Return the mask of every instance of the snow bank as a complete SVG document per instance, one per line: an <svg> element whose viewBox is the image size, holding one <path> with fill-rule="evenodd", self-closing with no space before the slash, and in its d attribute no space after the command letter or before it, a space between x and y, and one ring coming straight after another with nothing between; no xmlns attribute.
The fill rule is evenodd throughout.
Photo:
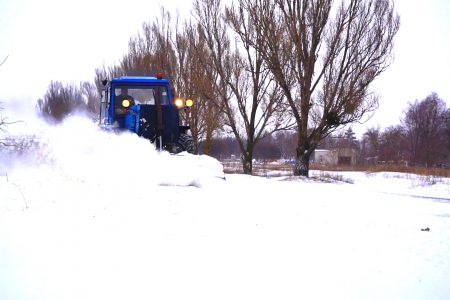
<svg viewBox="0 0 450 300"><path fill-rule="evenodd" d="M196 156L185 153L174 155L164 152L158 152L149 141L128 132L117 134L103 131L95 124L86 118L74 116L67 119L61 125L51 126L37 120L27 123L21 123L11 126L14 132L9 132L8 137L21 147L15 147L3 154L0 160L0 175L8 174L12 176L15 171L20 172L37 167L54 170L58 175L71 180L80 180L92 184L107 184L111 187L132 189L145 185L152 185L203 186L212 180L224 178L223 167L217 160L206 156Z"/></svg>

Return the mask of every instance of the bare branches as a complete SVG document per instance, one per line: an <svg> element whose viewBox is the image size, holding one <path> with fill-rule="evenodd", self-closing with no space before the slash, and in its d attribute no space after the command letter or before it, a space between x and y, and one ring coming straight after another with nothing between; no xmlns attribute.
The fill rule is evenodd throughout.
<svg viewBox="0 0 450 300"><path fill-rule="evenodd" d="M21 121L8 121L8 118L0 115L0 133L7 133L5 127L12 124L18 123ZM16 145L15 143L11 141L7 138L0 138L0 146L11 147ZM0 105L0 111L3 109ZM1 105L1 101L0 103Z"/></svg>
<svg viewBox="0 0 450 300"><path fill-rule="evenodd" d="M4 60L0 63L0 66L2 66L6 61L8 59L9 55L7 55Z"/></svg>
<svg viewBox="0 0 450 300"><path fill-rule="evenodd" d="M270 69L285 95L297 124L298 137L296 174L307 175L309 157L319 141L340 126L358 121L366 114L376 110L379 98L368 88L374 79L386 69L392 60L393 39L399 28L399 17L395 14L391 0L358 0L342 1L335 7L332 0L276 0L274 5L270 6L270 0L261 0L251 3L252 22L263 29L263 34L265 47L261 47L261 52L267 65Z"/></svg>
<svg viewBox="0 0 450 300"><path fill-rule="evenodd" d="M6 117L0 116L0 131L6 132L5 131L4 127L10 124L14 122L8 122ZM4 140L0 140L0 145L4 146L8 146L8 145ZM9 55L6 56L6 57L0 65L1 67L4 64L7 59ZM2 107L0 107L0 110L2 110ZM1 101L0 103L1 105Z"/></svg>
<svg viewBox="0 0 450 300"><path fill-rule="evenodd" d="M280 86L274 79L262 56L261 49L264 45L263 29L251 21L252 16L249 11L252 7L252 0L241 0L225 8L223 13L220 1L216 0L198 0L193 4L200 34L204 38L208 50L204 66L214 72L216 76L211 76L213 85L219 96L215 101L216 105L221 109L228 125L234 134L241 149L244 168L244 173L251 174L253 153L255 145L263 138L271 133L290 126L289 119L290 114L286 114L286 106L282 104L284 98L280 92ZM230 36L234 36L234 44L231 40Z"/></svg>
<svg viewBox="0 0 450 300"><path fill-rule="evenodd" d="M179 96L186 99L189 98L195 99L195 104L192 108L191 113L186 118L190 125L190 129L194 142L195 153L199 151L200 141L204 140L204 153L208 154L214 132L220 128L221 122L221 116L218 108L211 99L215 99L215 94L212 82L209 80L208 73L203 67L203 60L206 55L206 49L205 40L201 38L195 26L191 23L185 23L182 30L176 32L174 49L177 57L177 66L176 73L175 88Z"/></svg>
<svg viewBox="0 0 450 300"><path fill-rule="evenodd" d="M175 37L171 34L170 15L166 14L160 21L144 26L142 35L130 41L130 53L118 68L108 71L113 72L130 70L139 65L146 68L158 66L167 68L176 74L175 84L180 95L193 95L202 100L196 113L216 110L236 137L244 159L244 172L251 173L251 160L254 146L264 137L279 130L295 127L297 131L297 166L294 174L308 175L309 158L320 140L344 125L359 121L378 107L378 97L370 88L371 83L388 67L392 60L393 39L399 28L399 18L396 14L391 0L270 0L235 0L230 6L224 6L220 0L195 0L193 6L194 22L184 24L184 30L176 31ZM209 116L192 115L191 124L199 137L208 131L207 120L217 119L218 113L213 113Z"/></svg>
<svg viewBox="0 0 450 300"><path fill-rule="evenodd" d="M0 116L0 131L5 132L6 132L5 127L12 124L18 123L20 121L8 121L8 118L6 117Z"/></svg>
<svg viewBox="0 0 450 300"><path fill-rule="evenodd" d="M93 84L86 82L82 83L78 86L71 84L64 85L60 82L56 81L52 81L49 86L48 89L43 98L37 100L36 110L48 121L53 122L59 122L72 113L80 112L83 113L89 113L93 116L97 116L99 107L98 103L99 95L97 89Z"/></svg>
<svg viewBox="0 0 450 300"><path fill-rule="evenodd" d="M446 118L448 115L446 104L436 93L433 93L420 101L416 100L414 103L409 103L402 123L405 129L405 133L409 146L411 161L420 164L430 166L446 156L445 145L448 141L448 124Z"/></svg>

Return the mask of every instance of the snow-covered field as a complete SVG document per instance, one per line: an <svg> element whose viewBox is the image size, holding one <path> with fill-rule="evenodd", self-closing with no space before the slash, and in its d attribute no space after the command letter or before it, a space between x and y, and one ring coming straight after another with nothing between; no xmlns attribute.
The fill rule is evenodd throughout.
<svg viewBox="0 0 450 300"><path fill-rule="evenodd" d="M10 134L34 136L34 144L18 158L3 155L0 159L0 300L177 299L228 299L450 299L450 180L391 173L340 173L355 183L324 182L314 179L304 180L287 177L266 178L223 174L221 165L213 158L185 154L176 156L156 152L148 142L130 134L114 135L99 131L95 125L80 117L72 117L61 126L49 127L37 121L21 123L8 127Z"/></svg>

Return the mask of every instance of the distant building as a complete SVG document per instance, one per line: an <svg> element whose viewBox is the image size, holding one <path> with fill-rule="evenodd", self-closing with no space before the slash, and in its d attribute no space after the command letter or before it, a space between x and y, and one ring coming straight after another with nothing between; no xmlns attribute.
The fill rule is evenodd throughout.
<svg viewBox="0 0 450 300"><path fill-rule="evenodd" d="M356 165L356 160L357 154L355 149L347 148L343 148L341 149L328 150L322 149L316 149L313 154L312 162L317 164L328 165Z"/></svg>
<svg viewBox="0 0 450 300"><path fill-rule="evenodd" d="M326 165L336 165L338 160L337 156L337 152L338 151L334 150L316 149L313 154L313 157L312 162L317 164Z"/></svg>
<svg viewBox="0 0 450 300"><path fill-rule="evenodd" d="M338 152L338 165L355 165L357 161L357 153L356 149L350 148L342 148L337 150Z"/></svg>

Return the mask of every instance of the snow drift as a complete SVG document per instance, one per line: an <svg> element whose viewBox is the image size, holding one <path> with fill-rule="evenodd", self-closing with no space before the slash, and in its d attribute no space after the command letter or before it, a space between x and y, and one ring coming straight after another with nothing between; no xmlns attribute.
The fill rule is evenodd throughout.
<svg viewBox="0 0 450 300"><path fill-rule="evenodd" d="M196 156L186 153L172 155L166 152L156 151L153 145L147 140L139 137L132 133L126 132L115 134L101 130L96 124L86 118L74 116L67 119L60 125L50 126L36 119L32 123L16 124L13 132L8 134L8 139L15 147L6 147L0 160L0 171L4 174L12 173L18 164L22 169L38 167L42 169L51 169L61 176L75 180L81 180L95 184L108 184L112 187L135 188L152 185L202 186L211 180L224 178L222 165L216 160L207 156Z"/></svg>

